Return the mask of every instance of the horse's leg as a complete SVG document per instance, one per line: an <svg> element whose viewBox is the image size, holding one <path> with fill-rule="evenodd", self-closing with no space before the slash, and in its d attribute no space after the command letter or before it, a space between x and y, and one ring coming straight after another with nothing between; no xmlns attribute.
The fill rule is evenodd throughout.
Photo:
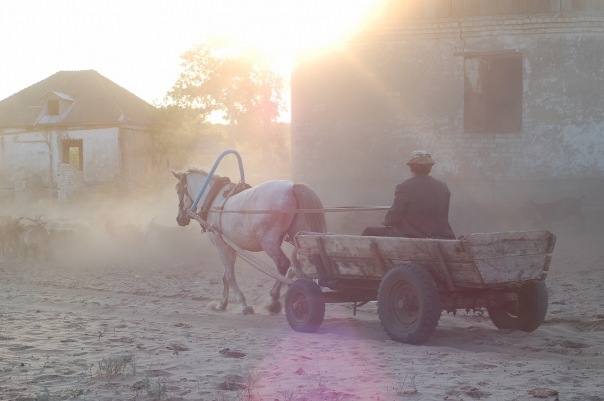
<svg viewBox="0 0 604 401"><path fill-rule="evenodd" d="M285 276L290 268L290 261L281 248L281 244L278 242L272 242L268 243L264 243L263 246L264 251L270 256L275 263L278 270L281 275ZM281 312L280 292L282 284L281 280L276 280L270 291L271 301L267 309L272 313L277 314Z"/></svg>
<svg viewBox="0 0 604 401"><path fill-rule="evenodd" d="M226 268L222 278L223 282L223 294L222 299L217 309L223 311L225 310L228 303L229 289L229 285L227 279L226 270Z"/></svg>
<svg viewBox="0 0 604 401"><path fill-rule="evenodd" d="M234 267L236 256L236 254L234 250L221 240L216 239L215 243L224 267L223 282L224 286L222 299L218 307L219 310L225 310L228 303L229 288L232 288L236 299L242 305L242 314L253 314L255 310L250 306L248 306L245 298L238 286L235 278Z"/></svg>

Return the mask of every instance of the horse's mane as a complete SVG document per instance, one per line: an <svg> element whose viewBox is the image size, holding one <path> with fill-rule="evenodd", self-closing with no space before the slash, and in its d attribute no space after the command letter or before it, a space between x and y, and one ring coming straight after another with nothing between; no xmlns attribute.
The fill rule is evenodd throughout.
<svg viewBox="0 0 604 401"><path fill-rule="evenodd" d="M185 170L185 174L196 173L208 175L207 171L203 169L192 167Z"/></svg>
<svg viewBox="0 0 604 401"><path fill-rule="evenodd" d="M209 175L208 171L207 171L204 169L192 167L193 168L188 168L185 172L185 174L195 173L196 174L201 174L207 176ZM222 176L217 174L213 174L212 178L214 179L218 179L222 178Z"/></svg>

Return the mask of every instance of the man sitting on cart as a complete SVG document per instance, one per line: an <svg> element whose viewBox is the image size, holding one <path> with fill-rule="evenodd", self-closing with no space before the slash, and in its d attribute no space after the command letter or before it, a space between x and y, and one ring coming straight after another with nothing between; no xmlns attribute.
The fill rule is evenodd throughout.
<svg viewBox="0 0 604 401"><path fill-rule="evenodd" d="M450 239L456 239L448 221L450 194L447 184L429 176L434 162L429 152L417 150L413 152L410 159L407 163L413 176L396 186L394 202L386 214L383 224L386 227L367 227L361 235L368 236L381 236L419 238Z"/></svg>

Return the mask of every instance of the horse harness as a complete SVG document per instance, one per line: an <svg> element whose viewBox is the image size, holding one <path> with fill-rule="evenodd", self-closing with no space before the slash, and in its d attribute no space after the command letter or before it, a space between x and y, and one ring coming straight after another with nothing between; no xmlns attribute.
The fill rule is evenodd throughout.
<svg viewBox="0 0 604 401"><path fill-rule="evenodd" d="M195 213L202 221L207 223L207 219L212 205L223 188L227 188L222 192L224 199L223 204L215 208L221 211L230 197L252 187L249 184L242 182L236 184L232 183L228 177L212 177L212 184L209 188L208 195L205 197L198 214L196 210ZM187 195L191 200L195 200L188 191L188 185L185 179L182 191L184 196L185 191ZM204 232L208 230L212 231L216 230L216 227L207 227L207 224L201 224ZM180 206L182 210L184 207L183 196L182 195L181 198Z"/></svg>
<svg viewBox="0 0 604 401"><path fill-rule="evenodd" d="M220 191L224 186L228 185L229 187L234 186L228 177L219 177L215 178L212 178L212 184L209 188L208 194L205 198L200 209L200 216L205 222L207 219L211 205L212 205L218 195Z"/></svg>

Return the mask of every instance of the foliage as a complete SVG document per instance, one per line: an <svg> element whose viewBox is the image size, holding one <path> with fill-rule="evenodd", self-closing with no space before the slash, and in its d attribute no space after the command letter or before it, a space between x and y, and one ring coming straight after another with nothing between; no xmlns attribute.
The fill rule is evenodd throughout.
<svg viewBox="0 0 604 401"><path fill-rule="evenodd" d="M165 378L158 378L155 384L155 386L148 377L144 379L143 385L146 391L149 396L154 400L159 401L167 397L167 387Z"/></svg>
<svg viewBox="0 0 604 401"><path fill-rule="evenodd" d="M160 108L160 121L156 128L152 145L152 153L154 156L154 167L173 167L180 168L185 167L182 163L187 163L193 152L194 154L202 138L219 141L228 135L227 129L223 126L212 124L205 122L204 115L193 109L181 107L173 105L167 105Z"/></svg>
<svg viewBox="0 0 604 401"><path fill-rule="evenodd" d="M258 157L282 165L284 159L289 160L288 150L288 128L276 121L284 108L282 93L284 88L283 78L272 70L267 60L258 53L242 46L215 39L207 39L182 55L182 72L160 107L160 122L157 127L153 143L154 165L158 167L183 168L194 156L206 151L207 143L221 144L254 154Z"/></svg>
<svg viewBox="0 0 604 401"><path fill-rule="evenodd" d="M185 108L195 109L204 117L220 115L226 123L235 125L262 124L266 125L277 120L284 106L281 96L283 88L283 79L271 69L266 57L255 51L240 45L216 39L208 39L182 55L182 71L177 81L167 96L167 103Z"/></svg>
<svg viewBox="0 0 604 401"><path fill-rule="evenodd" d="M125 374L127 369L131 370L134 375L136 372L136 363L133 354L126 354L112 357L104 357L98 364L98 372L100 376L104 376L110 379L118 375Z"/></svg>

